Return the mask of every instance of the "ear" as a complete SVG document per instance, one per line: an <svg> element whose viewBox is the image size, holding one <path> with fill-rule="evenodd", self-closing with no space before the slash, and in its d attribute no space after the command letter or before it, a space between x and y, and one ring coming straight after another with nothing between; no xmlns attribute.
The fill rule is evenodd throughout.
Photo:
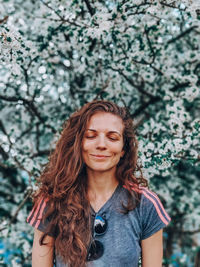
<svg viewBox="0 0 200 267"><path fill-rule="evenodd" d="M122 150L121 153L120 157L122 158L124 156L125 152L126 151Z"/></svg>

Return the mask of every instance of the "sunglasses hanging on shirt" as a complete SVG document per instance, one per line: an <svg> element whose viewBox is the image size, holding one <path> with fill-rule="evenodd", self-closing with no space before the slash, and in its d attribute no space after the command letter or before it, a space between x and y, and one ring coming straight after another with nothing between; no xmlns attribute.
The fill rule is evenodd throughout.
<svg viewBox="0 0 200 267"><path fill-rule="evenodd" d="M98 259L102 256L104 252L104 248L103 244L99 240L95 239L96 236L100 236L104 234L106 234L105 233L107 229L107 221L105 218L105 216L96 215L95 218L93 228L93 238L94 238L91 243L88 252L87 257L87 261L93 261Z"/></svg>

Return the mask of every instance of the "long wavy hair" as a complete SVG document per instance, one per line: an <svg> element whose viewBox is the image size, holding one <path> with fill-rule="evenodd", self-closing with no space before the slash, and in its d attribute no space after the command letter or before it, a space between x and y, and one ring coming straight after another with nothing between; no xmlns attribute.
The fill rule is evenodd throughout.
<svg viewBox="0 0 200 267"><path fill-rule="evenodd" d="M147 186L147 180L143 178L141 170L137 164L138 145L133 126L133 122L127 110L109 101L101 100L96 100L84 105L80 110L76 112L64 123L62 132L54 150L50 156L49 161L38 180L39 184L39 189L33 198L36 203L42 197L48 199L48 209L45 215L49 220L48 226L40 241L40 245L44 244L44 237L50 233L54 232L55 240L55 253L60 256L64 262L69 264L69 266L78 267L86 265L87 250L92 237L91 232L91 222L90 205L87 193L87 180L86 169L83 161L81 152L82 142L87 125L91 117L98 112L105 112L113 114L121 118L124 124L123 139L124 145L123 149L125 153L118 163L116 171L116 176L120 184L126 187L129 195L127 205L122 204L122 209L125 214L136 207L136 200L140 201L140 195L136 190L132 190L133 186L138 190L140 185ZM136 178L135 172L140 170L140 176Z"/></svg>

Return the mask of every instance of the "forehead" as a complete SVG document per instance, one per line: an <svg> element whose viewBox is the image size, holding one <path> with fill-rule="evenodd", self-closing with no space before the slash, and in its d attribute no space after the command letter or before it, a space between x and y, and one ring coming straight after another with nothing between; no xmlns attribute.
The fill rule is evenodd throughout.
<svg viewBox="0 0 200 267"><path fill-rule="evenodd" d="M87 125L87 129L92 129L98 131L117 131L121 133L123 132L124 126L122 119L116 115L115 115L111 113L103 112L98 112L91 117Z"/></svg>

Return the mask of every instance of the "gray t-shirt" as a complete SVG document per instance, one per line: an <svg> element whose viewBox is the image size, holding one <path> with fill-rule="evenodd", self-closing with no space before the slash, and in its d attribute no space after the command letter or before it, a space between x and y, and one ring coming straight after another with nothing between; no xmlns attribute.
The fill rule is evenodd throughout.
<svg viewBox="0 0 200 267"><path fill-rule="evenodd" d="M104 254L97 260L88 262L87 266L90 267L138 267L139 260L141 256L141 240L146 239L164 227L169 223L170 218L163 207L157 195L146 188L141 188L141 200L138 206L127 214L121 213L122 207L121 203L126 204L128 199L128 191L123 186L118 185L112 196L101 208L97 213L91 208L91 215L95 216L96 215L104 216L107 221L107 229L104 235L94 237L104 245ZM44 231L48 222L42 222L42 217L47 207L47 201L43 199L37 207L33 208L27 220L31 225L41 231ZM55 260L56 264L56 267L67 267L57 255Z"/></svg>

